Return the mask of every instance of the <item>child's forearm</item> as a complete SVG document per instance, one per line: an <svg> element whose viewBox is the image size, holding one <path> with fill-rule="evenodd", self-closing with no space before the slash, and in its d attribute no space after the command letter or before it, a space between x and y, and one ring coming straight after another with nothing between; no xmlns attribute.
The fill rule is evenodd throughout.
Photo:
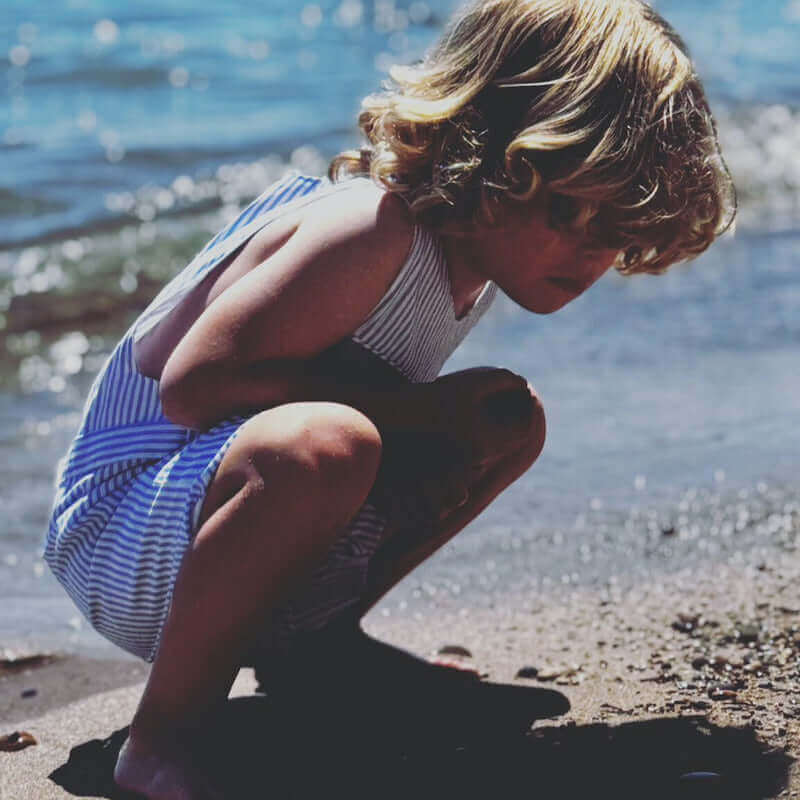
<svg viewBox="0 0 800 800"><path fill-rule="evenodd" d="M381 433L389 433L411 431L423 432L434 431L436 427L432 406L433 399L429 384L406 384L378 387L331 377L327 375L305 371L287 393L299 400L325 401L342 403L360 411L372 421Z"/></svg>
<svg viewBox="0 0 800 800"><path fill-rule="evenodd" d="M393 385L378 385L357 380L352 377L341 378L314 361L299 361L282 360L251 365L244 370L215 368L213 376L196 374L191 382L185 381L179 386L161 385L161 397L165 415L172 421L195 429L205 429L230 416L253 413L291 402L326 401L346 404L362 412L383 432L434 430L434 403L430 385L398 382Z"/></svg>

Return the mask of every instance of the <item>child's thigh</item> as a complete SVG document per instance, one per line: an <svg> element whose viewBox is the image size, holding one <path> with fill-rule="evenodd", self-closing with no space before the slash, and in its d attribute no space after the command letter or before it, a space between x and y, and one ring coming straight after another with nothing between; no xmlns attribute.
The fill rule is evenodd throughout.
<svg viewBox="0 0 800 800"><path fill-rule="evenodd" d="M376 428L367 417L346 405L324 402L297 402L283 405L258 413L242 424L223 457L208 487L198 518L198 528L217 510L248 484L265 489L256 493L274 501L276 495L287 507L295 503L309 503L318 495L320 500L337 498L343 502L352 497L357 510L375 481L381 452L381 438Z"/></svg>

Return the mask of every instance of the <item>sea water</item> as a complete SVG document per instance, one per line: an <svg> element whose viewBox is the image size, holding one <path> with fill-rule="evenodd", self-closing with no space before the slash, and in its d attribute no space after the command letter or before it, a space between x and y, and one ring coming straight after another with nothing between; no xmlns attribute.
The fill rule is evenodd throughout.
<svg viewBox="0 0 800 800"><path fill-rule="evenodd" d="M99 647L41 561L41 548L52 496L54 467L74 434L88 387L121 333L155 293L224 222L289 166L322 175L331 156L359 142L355 121L361 97L381 86L390 64L414 61L429 46L455 4L443 1L346 0L305 4L82 0L54 3L6 0L0 24L0 157L0 475L0 646ZM686 39L708 91L742 204L737 229L689 265L675 267L663 277L606 275L591 291L555 315L536 318L502 297L444 369L484 364L505 365L529 377L543 398L548 418L548 443L538 463L452 544L393 593L378 613L424 613L423 601L465 606L492 601L504 591L568 587L629 579L701 560L754 556L759 547L794 549L800 513L797 500L800 483L800 192L800 3L796 1L664 0L656 6Z"/></svg>

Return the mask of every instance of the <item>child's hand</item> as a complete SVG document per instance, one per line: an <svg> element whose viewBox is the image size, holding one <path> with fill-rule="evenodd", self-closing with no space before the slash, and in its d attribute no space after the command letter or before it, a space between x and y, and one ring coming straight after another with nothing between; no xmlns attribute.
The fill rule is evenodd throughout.
<svg viewBox="0 0 800 800"><path fill-rule="evenodd" d="M434 519L445 517L468 500L473 486L500 460L528 445L532 437L543 438L543 416L538 408L539 400L526 380L507 370L492 368L475 368L443 376L431 383L410 385L402 390L402 405L415 403L415 416L425 421L421 428L383 432L383 458L375 490L376 500L386 508L397 506L401 518L408 515L407 498L422 498L428 514Z"/></svg>
<svg viewBox="0 0 800 800"><path fill-rule="evenodd" d="M473 368L441 377L429 385L432 416L437 427L437 435L430 437L420 449L420 462L427 465L419 473L422 493L439 518L445 517L468 501L473 485L498 461L526 445L530 437L542 435L543 431L532 430L543 421L543 415L535 413L539 400L525 379L505 369L487 368Z"/></svg>
<svg viewBox="0 0 800 800"><path fill-rule="evenodd" d="M534 413L539 402L529 383L522 377L506 369L479 367L445 375L426 385L433 423L438 431L462 452L465 459L473 469L484 468L506 454L520 448L531 434L534 420L541 417Z"/></svg>

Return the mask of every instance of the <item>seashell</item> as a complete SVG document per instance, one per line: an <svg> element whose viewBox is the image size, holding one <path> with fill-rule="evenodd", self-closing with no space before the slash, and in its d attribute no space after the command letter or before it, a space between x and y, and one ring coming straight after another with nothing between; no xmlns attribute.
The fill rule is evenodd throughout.
<svg viewBox="0 0 800 800"><path fill-rule="evenodd" d="M30 733L22 731L15 731L9 734L0 737L0 752L14 752L24 749L29 746L38 744L36 740Z"/></svg>
<svg viewBox="0 0 800 800"><path fill-rule="evenodd" d="M445 645L438 650L437 655L443 655L456 656L468 658L472 658L472 653L465 647L458 645Z"/></svg>

